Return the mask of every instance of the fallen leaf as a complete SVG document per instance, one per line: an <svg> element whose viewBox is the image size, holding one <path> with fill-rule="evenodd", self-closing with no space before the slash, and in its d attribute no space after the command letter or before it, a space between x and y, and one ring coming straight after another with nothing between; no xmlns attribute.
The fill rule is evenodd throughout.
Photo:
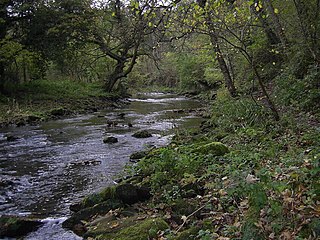
<svg viewBox="0 0 320 240"><path fill-rule="evenodd" d="M113 222L110 228L115 228L119 226L119 223L117 222L114 223Z"/></svg>

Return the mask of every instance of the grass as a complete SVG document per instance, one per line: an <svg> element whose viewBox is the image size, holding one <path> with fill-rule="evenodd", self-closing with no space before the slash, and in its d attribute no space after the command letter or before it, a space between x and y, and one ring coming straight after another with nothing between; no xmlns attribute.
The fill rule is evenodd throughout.
<svg viewBox="0 0 320 240"><path fill-rule="evenodd" d="M37 80L26 83L17 85L7 85L6 90L11 94L5 95L0 95L0 122L5 123L14 123L23 119L30 115L34 115L41 118L49 117L48 112L53 109L58 108L64 108L72 110L94 107L95 105L99 103L98 99L114 98L119 97L115 94L109 94L103 91L102 83L97 82L93 83L84 83L67 80Z"/></svg>

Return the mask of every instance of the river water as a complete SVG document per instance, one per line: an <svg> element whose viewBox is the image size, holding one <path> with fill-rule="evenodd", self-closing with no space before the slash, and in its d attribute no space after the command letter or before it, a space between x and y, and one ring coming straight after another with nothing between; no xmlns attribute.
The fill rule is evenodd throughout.
<svg viewBox="0 0 320 240"><path fill-rule="evenodd" d="M28 235L25 239L69 239L81 239L72 233L61 228L61 224L70 213L69 208L70 204L78 201L88 194L98 191L104 187L114 184L114 180L129 162L129 157L132 153L143 150L151 146L162 146L167 144L175 130L182 131L199 125L201 118L196 116L193 110L202 106L197 101L171 94L157 93L140 94L140 98L129 99L130 103L122 108L114 110L106 110L95 113L46 122L36 126L15 127L0 129L0 214L36 216L47 223L37 231ZM153 133L152 138L140 139L133 138L132 133L145 129ZM105 144L102 139L107 136L113 136L119 139L117 144ZM17 140L10 142L5 139L7 135L16 136Z"/></svg>

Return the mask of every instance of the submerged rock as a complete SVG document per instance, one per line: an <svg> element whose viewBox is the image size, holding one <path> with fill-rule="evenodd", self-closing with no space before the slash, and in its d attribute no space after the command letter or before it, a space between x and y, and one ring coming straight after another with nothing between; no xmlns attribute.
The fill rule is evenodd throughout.
<svg viewBox="0 0 320 240"><path fill-rule="evenodd" d="M42 225L44 224L38 220L35 220L27 218L22 217L10 216L1 216L0 219L0 236L1 238L6 237L13 237L11 238L19 237L23 236L33 231L34 231Z"/></svg>
<svg viewBox="0 0 320 240"><path fill-rule="evenodd" d="M144 130L137 132L132 135L133 137L138 138L147 138L152 137L152 134L150 133L148 132L150 131Z"/></svg>
<svg viewBox="0 0 320 240"><path fill-rule="evenodd" d="M19 138L15 136L11 135L6 135L5 138L6 136L6 140L11 142L14 141L18 140Z"/></svg>
<svg viewBox="0 0 320 240"><path fill-rule="evenodd" d="M211 154L217 156L221 156L229 152L229 151L228 147L220 142L213 142L197 147L194 151L194 152L204 154Z"/></svg>
<svg viewBox="0 0 320 240"><path fill-rule="evenodd" d="M103 140L104 144L105 143L111 144L119 142L118 141L118 139L117 138L112 136L107 136L109 137L105 137Z"/></svg>

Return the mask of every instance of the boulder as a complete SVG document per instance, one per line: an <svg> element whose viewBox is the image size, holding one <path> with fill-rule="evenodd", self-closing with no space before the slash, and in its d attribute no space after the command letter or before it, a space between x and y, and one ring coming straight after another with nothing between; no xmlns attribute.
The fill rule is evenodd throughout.
<svg viewBox="0 0 320 240"><path fill-rule="evenodd" d="M105 143L111 144L119 142L118 141L118 139L117 138L112 136L107 136L109 137L105 137L103 140L104 144Z"/></svg>
<svg viewBox="0 0 320 240"><path fill-rule="evenodd" d="M122 184L118 186L117 186L115 190L115 197L123 202L123 203L128 204L133 204L140 201L144 201L148 200L151 196L150 191L150 189L145 187L140 187L130 184Z"/></svg>
<svg viewBox="0 0 320 240"><path fill-rule="evenodd" d="M55 108L57 109L52 109L50 112L51 115L59 117L59 116L63 116L66 115L67 112L66 109L62 108Z"/></svg>
<svg viewBox="0 0 320 240"><path fill-rule="evenodd" d="M6 140L11 142L14 141L18 140L19 138L15 136L11 135L6 135L5 138L6 136Z"/></svg>
<svg viewBox="0 0 320 240"><path fill-rule="evenodd" d="M8 179L4 179L0 178L0 187L4 187L2 188L14 185L14 182Z"/></svg>
<svg viewBox="0 0 320 240"><path fill-rule="evenodd" d="M133 160L138 160L143 158L146 157L148 152L146 151L139 151L141 152L136 152L130 155L130 159Z"/></svg>
<svg viewBox="0 0 320 240"><path fill-rule="evenodd" d="M97 204L92 207L89 207L81 210L75 213L69 218L65 221L62 224L63 227L72 230L76 230L75 228L79 229L79 223L80 225L82 220L87 221L92 217L98 214L105 214L111 210L114 209L118 208L123 207L123 203L117 200L113 199L110 199L98 204Z"/></svg>
<svg viewBox="0 0 320 240"><path fill-rule="evenodd" d="M132 136L136 138L147 138L152 137L152 134L150 133L148 132L150 131L144 130L140 131L139 131L133 134Z"/></svg>
<svg viewBox="0 0 320 240"><path fill-rule="evenodd" d="M193 152L197 153L206 154L211 154L217 156L221 156L229 152L229 151L228 147L220 142L213 142L200 146L193 150Z"/></svg>
<svg viewBox="0 0 320 240"><path fill-rule="evenodd" d="M41 121L41 117L34 115L30 115L26 118L28 119L26 120L29 124L32 123Z"/></svg>
<svg viewBox="0 0 320 240"><path fill-rule="evenodd" d="M24 217L8 216L1 216L0 219L0 238L8 237L13 238L20 237L25 235L35 230L44 224L41 221L37 220L29 219Z"/></svg>
<svg viewBox="0 0 320 240"><path fill-rule="evenodd" d="M133 204L140 201L144 201L148 200L151 196L149 188L145 187L141 187L130 184L123 184L110 187L105 189L99 193L92 194L85 198L82 202L77 204L74 204L69 208L76 212L61 225L65 228L75 231L80 234L80 233L84 228L80 226L82 223L82 221L87 221L93 217L93 216L106 214L111 210L119 208L124 207L128 204ZM78 230L81 229L81 231Z"/></svg>

